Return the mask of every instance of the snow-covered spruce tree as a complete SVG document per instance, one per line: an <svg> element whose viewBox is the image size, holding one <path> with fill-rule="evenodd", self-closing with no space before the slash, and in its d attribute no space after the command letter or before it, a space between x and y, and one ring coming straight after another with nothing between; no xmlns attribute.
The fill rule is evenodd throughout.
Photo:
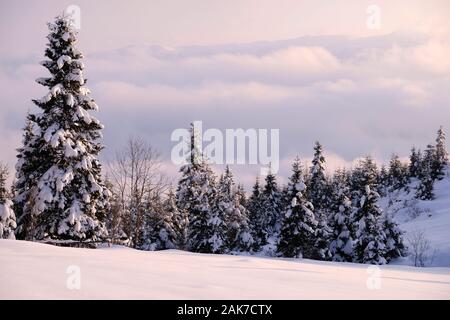
<svg viewBox="0 0 450 320"><path fill-rule="evenodd" d="M225 219L226 225L224 229L226 233L226 243L227 251L232 250L231 243L233 241L239 226L235 224L230 215L234 208L234 200L235 186L232 173L229 167L230 166L226 166L224 174L220 177L217 189L217 195L215 204L213 210L217 212L217 215L222 217Z"/></svg>
<svg viewBox="0 0 450 320"><path fill-rule="evenodd" d="M330 222L331 231L332 229L330 244L330 251L333 261L344 262L353 262L353 243L352 220L353 208L350 199L350 192L348 184L348 175L345 170L337 170L334 175L332 185L332 190Z"/></svg>
<svg viewBox="0 0 450 320"><path fill-rule="evenodd" d="M318 224L316 231L316 240L314 246L313 258L323 260L328 260L331 256L329 249L329 239L331 231L328 225L328 211L330 204L330 199L331 197L329 185L325 175L325 158L323 155L323 149L321 144L317 141L314 147L314 156L312 161L312 165L310 169L309 192L308 191L309 198L314 208L315 217Z"/></svg>
<svg viewBox="0 0 450 320"><path fill-rule="evenodd" d="M280 197L280 207L282 212L284 212L290 203L289 194L289 188L287 184L286 184L281 188Z"/></svg>
<svg viewBox="0 0 450 320"><path fill-rule="evenodd" d="M184 249L187 239L188 216L185 211L180 211L176 203L176 198L175 194L170 187L167 198L164 203L164 210L168 215L172 217L172 222L175 233L177 237L176 241L175 241L177 248Z"/></svg>
<svg viewBox="0 0 450 320"><path fill-rule="evenodd" d="M244 188L243 184L238 184L235 195L235 205L239 210L240 229L238 234L236 238L237 240L234 246L235 250L243 252L249 252L253 250L255 241L253 238L251 226L250 221L248 206L248 200Z"/></svg>
<svg viewBox="0 0 450 320"><path fill-rule="evenodd" d="M323 149L321 144L317 141L314 147L314 156L312 161L312 165L310 169L309 192L308 190L309 198L315 209L317 215L322 209L326 210L328 206L328 200L330 195L328 186L327 181L325 175L325 158L323 155Z"/></svg>
<svg viewBox="0 0 450 320"><path fill-rule="evenodd" d="M188 240L188 245L191 251L205 253L223 253L227 251L226 245L227 239L226 218L223 213L215 209L216 198L217 194L215 176L205 159L204 159L196 176L197 184L195 192L196 201L193 209L189 217Z"/></svg>
<svg viewBox="0 0 450 320"><path fill-rule="evenodd" d="M32 213L32 201L31 192L36 190L36 186L37 178L40 176L41 164L39 160L39 148L37 147L36 130L39 131L35 122L35 115L31 114L27 114L27 120L24 129L21 147L17 149L18 153L17 156L18 160L15 167L16 171L13 187L13 201L14 205L13 207L17 217L17 222L18 226L16 230L16 238L22 240L33 240L34 235L35 217Z"/></svg>
<svg viewBox="0 0 450 320"><path fill-rule="evenodd" d="M248 213L246 208L241 204L242 202L241 198L243 194L236 192L233 195L233 200L231 205L228 210L228 246L231 251L238 252L247 252L251 251L254 242L249 225Z"/></svg>
<svg viewBox="0 0 450 320"><path fill-rule="evenodd" d="M188 217L187 242L186 247L191 251L205 253L222 253L226 251L226 226L225 217L218 210L214 210L217 200L216 180L215 176L206 160L202 155L200 141L199 133L195 131L195 127L191 124L190 150L189 157L186 164L182 166L180 170L182 175L178 185L176 197L177 205L180 211L185 210Z"/></svg>
<svg viewBox="0 0 450 320"><path fill-rule="evenodd" d="M433 178L440 180L444 177L446 165L448 164L448 153L446 149L445 142L445 133L443 130L442 125L438 130L437 134L435 152L435 158L432 164L432 170L434 174Z"/></svg>
<svg viewBox="0 0 450 320"><path fill-rule="evenodd" d="M359 160L355 168L352 170L350 178L350 189L352 202L354 207L358 207L361 197L365 196L366 190L366 185L370 185L373 190L377 190L378 188L377 181L379 180L378 175L378 170L375 162L370 155L366 155L363 159Z"/></svg>
<svg viewBox="0 0 450 320"><path fill-rule="evenodd" d="M215 210L217 210L219 215L225 217L226 225L226 251L250 251L253 242L248 224L247 212L244 206L243 207L241 197L246 195L239 194L235 186L232 173L229 167L227 166L223 175L221 176L217 190L217 196Z"/></svg>
<svg viewBox="0 0 450 320"><path fill-rule="evenodd" d="M392 259L402 257L407 255L407 249L405 245L403 240L403 236L404 232L400 230L397 224L387 212L382 218L382 222L383 230L385 234L385 257L388 264Z"/></svg>
<svg viewBox="0 0 450 320"><path fill-rule="evenodd" d="M377 192L373 190L373 185L367 184L365 189L365 193L360 200L360 205L355 213L354 222L357 222L356 228L354 250L354 261L359 263L382 264L387 264L386 253L386 237L381 219L382 215L382 210L378 207L377 203L379 196Z"/></svg>
<svg viewBox="0 0 450 320"><path fill-rule="evenodd" d="M433 170L433 163L435 159L436 150L434 146L428 145L424 153L423 158L420 164L420 168L418 173L419 183L416 190L416 197L422 200L430 200L434 199L434 193L433 188L434 190L435 173Z"/></svg>
<svg viewBox="0 0 450 320"><path fill-rule="evenodd" d="M9 197L6 187L6 182L8 175L8 170L6 166L0 163L0 239L15 239L14 231L16 227L16 217L13 210L12 206L13 204Z"/></svg>
<svg viewBox="0 0 450 320"><path fill-rule="evenodd" d="M316 233L317 222L313 210L312 204L308 201L304 195L306 190L306 186L303 180L301 165L298 157L294 162L292 168L292 174L289 180L288 188L291 200L289 205L283 213L284 218L277 249L278 254L284 257L301 257L310 258L313 253L313 249L316 239Z"/></svg>
<svg viewBox="0 0 450 320"><path fill-rule="evenodd" d="M389 173L385 165L383 164L380 169L380 170L377 181L378 188L377 190L381 197L382 196L383 197L387 195L389 186Z"/></svg>
<svg viewBox="0 0 450 320"><path fill-rule="evenodd" d="M160 195L153 195L147 200L146 211L144 215L144 221L138 248L140 249L153 251L156 250L172 249L177 248L177 244L179 237L175 225L175 218L173 210L173 206L166 211L166 204Z"/></svg>
<svg viewBox="0 0 450 320"><path fill-rule="evenodd" d="M409 167L409 177L412 178L418 178L422 159L422 155L420 150L416 150L416 148L412 147L409 159L410 160Z"/></svg>
<svg viewBox="0 0 450 320"><path fill-rule="evenodd" d="M190 130L190 139L189 143L190 151L186 162L180 169L181 177L178 182L176 193L176 203L181 215L187 217L187 227L189 227L189 218L199 215L196 211L198 207L198 201L197 194L199 191L199 181L198 177L202 162L202 157L200 149L198 133L194 132L194 127L191 123Z"/></svg>
<svg viewBox="0 0 450 320"><path fill-rule="evenodd" d="M258 176L252 190L252 193L247 204L249 220L249 224L253 240L254 240L253 246L253 250L257 252L260 251L261 247L267 244L266 240L265 225L265 218L263 215L263 203L262 190L259 182L259 178Z"/></svg>
<svg viewBox="0 0 450 320"><path fill-rule="evenodd" d="M270 246L266 249L272 252L272 248L276 245L278 236L281 229L282 222L281 201L281 195L277 183L275 174L270 170L265 179L265 185L263 189L262 196L262 213L261 218L265 220L263 220L263 232L265 233L263 241Z"/></svg>
<svg viewBox="0 0 450 320"><path fill-rule="evenodd" d="M84 66L81 60L83 56L75 46L78 35L66 17L57 17L54 23L49 23L48 45L44 55L49 58L41 63L51 73L50 77L37 79L38 83L49 88L49 93L42 98L32 101L43 111L35 116L36 127L34 148L38 149L36 157L36 185L28 201L34 206L30 209L36 216L34 231L34 238L38 240L59 240L94 241L103 239L108 235L103 221L108 205L108 197L110 193L101 180L101 166L97 157L103 146L96 141L101 135L102 124L88 112L99 109L94 100L89 96L90 92L85 86L83 72Z"/></svg>
<svg viewBox="0 0 450 320"><path fill-rule="evenodd" d="M331 260L332 255L329 249L330 248L330 244L332 233L332 229L330 228L328 220L329 210L323 209L315 213L317 224L315 235L315 240L313 252L311 258L319 260ZM329 202L329 200L326 201Z"/></svg>
<svg viewBox="0 0 450 320"><path fill-rule="evenodd" d="M389 163L388 180L388 184L391 191L395 190L399 190L405 188L408 183L408 167L403 164L400 160L398 154L393 154Z"/></svg>
<svg viewBox="0 0 450 320"><path fill-rule="evenodd" d="M244 207L247 208L248 205L248 200L246 196L246 192L245 192L243 184L238 184L236 191L236 193L239 199L239 204ZM247 209L245 210L248 211Z"/></svg>

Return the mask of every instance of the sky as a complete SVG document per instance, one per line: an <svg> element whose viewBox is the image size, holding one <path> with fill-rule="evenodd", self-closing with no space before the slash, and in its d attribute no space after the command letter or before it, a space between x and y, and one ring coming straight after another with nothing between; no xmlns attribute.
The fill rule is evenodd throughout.
<svg viewBox="0 0 450 320"><path fill-rule="evenodd" d="M16 149L20 144L26 111L37 111L30 100L45 95L46 89L35 83L34 79L47 75L46 70L38 64L44 57L47 29L46 24L70 5L77 5L80 9L79 49L84 53L88 85L101 110L94 115L105 124L103 141L106 147L101 156L104 162L112 161L115 152L123 147L130 136L142 137L161 151L167 174L176 178L177 167L170 160L170 151L174 144L169 138L174 129L188 127L193 120L202 120L204 129L263 128L280 130L280 182L285 181L293 158L298 154L306 162L310 161L315 139L322 143L326 153L328 170L343 166L349 166L360 156L370 154L380 162L387 162L393 151L406 158L412 145L422 148L434 140L439 125L450 131L450 1L335 1L263 0L217 1L213 0L119 1L0 1L0 160L14 168ZM233 170L243 183L250 185L259 171L257 166L234 166Z"/></svg>

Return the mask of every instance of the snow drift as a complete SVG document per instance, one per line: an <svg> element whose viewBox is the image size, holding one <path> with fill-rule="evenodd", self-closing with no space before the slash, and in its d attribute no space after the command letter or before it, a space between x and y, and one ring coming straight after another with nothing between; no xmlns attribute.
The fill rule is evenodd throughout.
<svg viewBox="0 0 450 320"><path fill-rule="evenodd" d="M7 299L273 299L450 299L450 268L419 268L387 265L378 267L348 263L322 262L307 260L283 259L243 256L197 254L174 250L152 252L135 250L123 247L115 247L95 250L89 249L67 248L22 241L0 240L0 299ZM79 276L79 290L70 285L74 276Z"/></svg>

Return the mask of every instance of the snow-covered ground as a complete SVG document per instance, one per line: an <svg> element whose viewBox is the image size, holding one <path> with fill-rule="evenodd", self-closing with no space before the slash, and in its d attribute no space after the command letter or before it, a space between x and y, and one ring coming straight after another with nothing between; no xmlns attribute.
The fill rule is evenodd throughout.
<svg viewBox="0 0 450 320"><path fill-rule="evenodd" d="M435 199L430 201L424 201L414 200L414 191L408 194L401 192L395 195L391 195L392 201L391 205L388 205L388 198L383 198L380 203L383 210L391 211L394 215L395 220L400 224L400 228L406 232L405 237L405 242L408 246L408 240L410 233L418 231L422 231L430 243L432 256L429 262L429 266L437 266L450 267L450 167L448 167L446 176L443 180L435 182L434 187ZM395 264L407 264L411 266L412 262L410 258L392 262Z"/></svg>
<svg viewBox="0 0 450 320"><path fill-rule="evenodd" d="M65 248L22 241L0 240L0 299L29 298L82 299L86 298L125 299L323 299L391 299L395 298L414 299L450 299L450 268L417 268L406 266L382 266L377 269L372 269L365 265L256 257L241 256L197 254L174 250L156 252L140 251L122 247L117 247L93 250L89 249ZM79 278L80 288L76 289Z"/></svg>

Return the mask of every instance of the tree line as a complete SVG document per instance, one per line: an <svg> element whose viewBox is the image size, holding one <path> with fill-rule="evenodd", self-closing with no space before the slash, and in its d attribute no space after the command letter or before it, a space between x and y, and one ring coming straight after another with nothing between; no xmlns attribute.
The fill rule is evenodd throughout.
<svg viewBox="0 0 450 320"><path fill-rule="evenodd" d="M162 173L159 153L140 139L131 139L124 151L117 153L115 161L110 164L107 176L102 178L102 166L97 156L104 147L98 142L103 126L90 112L99 109L87 86L83 74L82 54L75 46L77 35L67 19L59 16L49 27L48 43L45 52L46 59L41 63L50 73L49 77L36 79L38 83L48 88L48 92L43 98L33 100L40 112L28 114L21 145L18 149L15 178L10 192L6 186L7 169L0 170L0 237L57 243L65 245L98 243L109 241L145 250L157 250L175 248L204 253L248 253L287 257L301 257L325 260L383 264L406 254L402 231L388 214L382 212L377 203L379 198L397 190L413 191L418 199L430 200L434 197L433 186L435 181L443 178L448 159L443 129L439 129L436 144L427 146L423 153L413 147L408 165L394 155L388 165L379 168L370 156L362 158L354 168L338 170L329 176L325 172L325 160L321 144L317 142L314 147L314 157L309 168L303 166L298 157L293 163L289 182L284 187L278 184L276 175L270 172L264 177L264 182L257 178L250 196L246 196L243 186L236 182L229 166L218 178L202 153L193 129L191 135L189 159L180 169L181 176L175 189L171 187Z"/></svg>

